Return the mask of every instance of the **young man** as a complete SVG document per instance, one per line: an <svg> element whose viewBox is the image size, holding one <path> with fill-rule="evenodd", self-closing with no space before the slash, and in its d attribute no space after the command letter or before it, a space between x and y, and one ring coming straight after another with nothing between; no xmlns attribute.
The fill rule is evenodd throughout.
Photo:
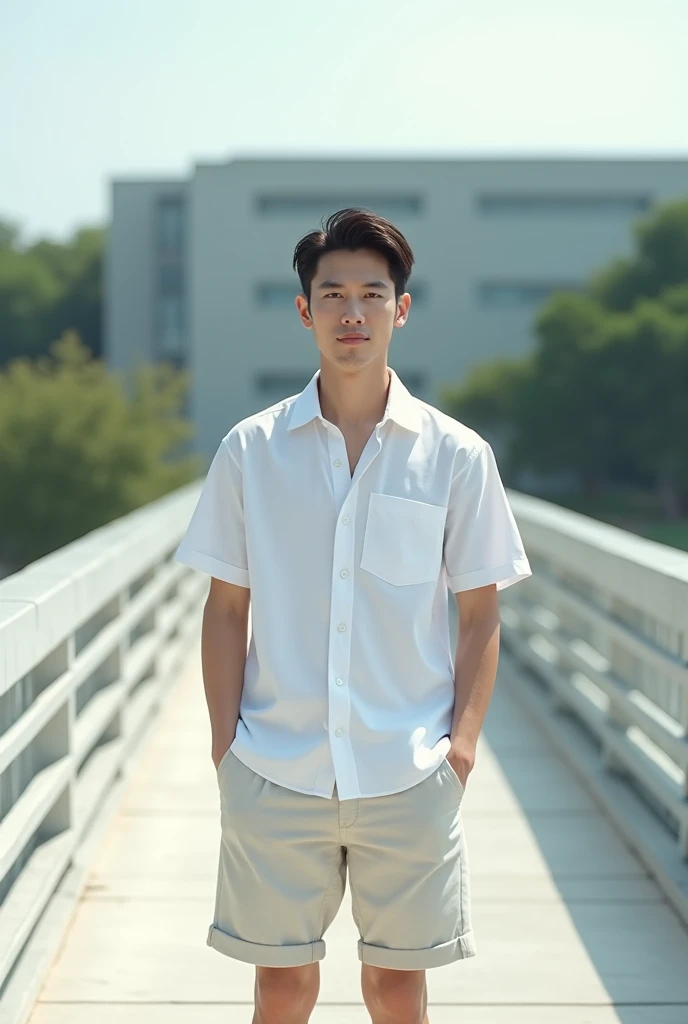
<svg viewBox="0 0 688 1024"><path fill-rule="evenodd" d="M206 943L229 957L256 965L254 1024L306 1024L317 998L325 932L338 912L348 874L362 970L362 995L374 1024L427 1024L426 969L474 956L467 855L460 807L494 684L499 648L498 591L532 574L489 444L473 430L411 395L386 360L393 330L406 324L412 300L406 289L414 258L406 239L390 222L368 211L346 208L299 241L293 259L304 292L295 299L302 324L313 333L321 364L304 391L235 424L219 445L176 559L212 576L202 627L202 666L220 798L222 835L214 918ZM460 635L454 660L449 646L448 589L457 597ZM247 649L249 597L253 632Z"/></svg>

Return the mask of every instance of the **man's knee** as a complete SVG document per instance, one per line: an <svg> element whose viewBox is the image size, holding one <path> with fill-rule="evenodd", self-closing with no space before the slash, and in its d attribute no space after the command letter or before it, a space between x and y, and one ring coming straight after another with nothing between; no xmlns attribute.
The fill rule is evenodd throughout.
<svg viewBox="0 0 688 1024"><path fill-rule="evenodd" d="M362 976L362 989L365 1002L373 1019L414 1023L422 1021L425 1010L425 988L426 982L425 971L408 971L380 968L363 965Z"/></svg>
<svg viewBox="0 0 688 1024"><path fill-rule="evenodd" d="M296 967L277 968L258 966L256 970L255 995L256 1008L262 1024L289 1024L293 1021L297 1024L307 1020L316 1002L319 988L319 963L315 963Z"/></svg>

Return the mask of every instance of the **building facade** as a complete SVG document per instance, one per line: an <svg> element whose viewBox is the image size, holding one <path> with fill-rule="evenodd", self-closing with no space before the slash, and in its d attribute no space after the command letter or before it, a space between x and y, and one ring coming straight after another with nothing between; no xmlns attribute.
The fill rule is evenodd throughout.
<svg viewBox="0 0 688 1024"><path fill-rule="evenodd" d="M320 363L312 333L301 326L293 301L300 287L291 265L295 242L328 214L346 206L364 206L389 218L406 234L417 261L408 287L413 302L407 324L393 333L388 360L414 395L439 406L439 388L461 381L474 365L499 357L518 357L533 348L535 319L544 300L558 289L584 289L589 275L613 259L634 252L632 225L652 207L688 195L688 159L456 159L450 160L236 159L225 163L197 164L187 179L116 180L112 184L111 227L106 255L105 352L110 367L129 373L135 363L168 360L190 369L193 378L187 409L197 428L195 448L209 460L223 435L240 419L301 390Z"/></svg>

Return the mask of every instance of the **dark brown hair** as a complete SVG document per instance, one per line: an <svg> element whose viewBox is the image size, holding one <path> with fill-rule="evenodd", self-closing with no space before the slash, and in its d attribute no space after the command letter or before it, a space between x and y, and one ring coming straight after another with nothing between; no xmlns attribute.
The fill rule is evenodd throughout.
<svg viewBox="0 0 688 1024"><path fill-rule="evenodd" d="M365 249L374 251L387 260L390 274L395 286L395 298L404 293L414 260L412 251L405 237L391 222L369 210L362 208L345 208L332 214L322 221L322 229L310 232L297 243L294 253L293 266L299 277L303 292L310 303L312 282L321 256L331 251Z"/></svg>

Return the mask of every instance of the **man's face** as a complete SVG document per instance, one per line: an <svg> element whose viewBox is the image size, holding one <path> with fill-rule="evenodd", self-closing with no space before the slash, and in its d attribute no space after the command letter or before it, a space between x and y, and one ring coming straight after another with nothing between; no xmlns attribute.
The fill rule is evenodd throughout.
<svg viewBox="0 0 688 1024"><path fill-rule="evenodd" d="M394 286L386 260L376 252L362 249L353 251L338 251L325 254L320 259L311 287L310 313L304 295L297 296L296 303L303 325L313 330L317 347L325 358L344 368L358 369L386 354L394 327L404 326L411 301L408 292L395 300Z"/></svg>

